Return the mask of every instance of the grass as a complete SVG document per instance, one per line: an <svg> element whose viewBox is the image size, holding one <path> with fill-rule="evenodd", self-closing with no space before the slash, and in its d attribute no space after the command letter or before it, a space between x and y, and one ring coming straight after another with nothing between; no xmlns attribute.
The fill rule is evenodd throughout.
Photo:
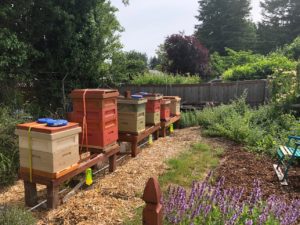
<svg viewBox="0 0 300 225"><path fill-rule="evenodd" d="M166 192L170 184L171 185L179 185L185 187L190 187L192 182L196 179L198 181L206 177L208 171L218 166L220 158L223 152L223 149L219 148L214 149L208 145L203 143L196 143L188 150L182 153L177 157L171 159L167 161L168 169L165 173L160 176L159 179L160 186L163 192ZM139 207L141 208L136 209L135 216L132 218L125 221L124 225L140 225L142 222L142 213L143 207Z"/></svg>
<svg viewBox="0 0 300 225"><path fill-rule="evenodd" d="M191 183L195 180L201 180L206 176L208 171L214 168L218 165L219 159L223 151L222 149L218 148L213 150L211 147L206 144L201 143L197 143L192 146L190 150L180 154L177 158L171 159L167 162L169 169L163 175L159 177L159 181L162 188L164 191L171 184L179 185L185 187L190 187Z"/></svg>

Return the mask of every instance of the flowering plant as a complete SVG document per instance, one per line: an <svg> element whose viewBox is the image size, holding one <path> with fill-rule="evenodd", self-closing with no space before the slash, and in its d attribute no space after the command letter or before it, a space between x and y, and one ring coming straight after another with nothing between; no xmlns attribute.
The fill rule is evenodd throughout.
<svg viewBox="0 0 300 225"><path fill-rule="evenodd" d="M300 200L295 200L288 204L284 201L274 195L269 197L266 201L263 201L259 182L258 180L254 181L254 187L252 193L248 198L242 199L243 193L243 189L226 189L223 187L225 178L223 176L214 187L209 182L210 174L203 183L193 182L192 188L189 195L185 189L179 186L177 187L170 187L166 196L163 200L164 208L164 212L166 224L194 225L199 224L222 224L231 225L235 224L258 225L264 224L273 225L279 224L286 225L295 224L300 216Z"/></svg>

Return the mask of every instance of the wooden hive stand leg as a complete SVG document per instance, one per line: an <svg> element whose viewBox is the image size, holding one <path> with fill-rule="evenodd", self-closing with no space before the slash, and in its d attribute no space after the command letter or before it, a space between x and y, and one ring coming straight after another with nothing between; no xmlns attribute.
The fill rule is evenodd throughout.
<svg viewBox="0 0 300 225"><path fill-rule="evenodd" d="M58 207L59 203L59 187L58 185L54 185L52 182L51 184L47 185L47 207L50 209L54 209Z"/></svg>
<svg viewBox="0 0 300 225"><path fill-rule="evenodd" d="M114 172L116 168L116 160L117 154L113 154L113 155L109 157L109 172Z"/></svg>
<svg viewBox="0 0 300 225"><path fill-rule="evenodd" d="M36 183L32 183L27 181L24 181L25 197L25 202L26 206L32 207L33 206L37 204L37 192Z"/></svg>
<svg viewBox="0 0 300 225"><path fill-rule="evenodd" d="M154 140L155 138L155 140L159 139L159 136L160 132L158 128L157 132L156 130L154 134L155 134Z"/></svg>
<svg viewBox="0 0 300 225"><path fill-rule="evenodd" d="M166 132L167 129L164 124L163 126L162 124L161 129L161 137L166 137L167 133Z"/></svg>
<svg viewBox="0 0 300 225"><path fill-rule="evenodd" d="M138 142L137 137L136 135L133 139L133 141L131 143L131 155L132 157L136 157L138 152Z"/></svg>

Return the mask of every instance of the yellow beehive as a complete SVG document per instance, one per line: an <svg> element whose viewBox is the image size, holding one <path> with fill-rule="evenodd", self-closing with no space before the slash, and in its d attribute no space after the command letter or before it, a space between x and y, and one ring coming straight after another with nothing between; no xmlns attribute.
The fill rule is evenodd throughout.
<svg viewBox="0 0 300 225"><path fill-rule="evenodd" d="M32 168L34 170L50 173L56 173L61 171L79 162L79 134L82 128L77 125L69 128L61 128L60 132L56 127L56 132L50 133L41 132L41 128L38 130L34 130L34 127L29 133L29 130L22 127L17 128L15 132L19 137L19 147L20 163L20 167L26 168L30 168L30 156L31 154ZM31 145L29 143L29 137L30 141ZM46 128L49 130L49 127ZM72 123L73 125L76 123Z"/></svg>

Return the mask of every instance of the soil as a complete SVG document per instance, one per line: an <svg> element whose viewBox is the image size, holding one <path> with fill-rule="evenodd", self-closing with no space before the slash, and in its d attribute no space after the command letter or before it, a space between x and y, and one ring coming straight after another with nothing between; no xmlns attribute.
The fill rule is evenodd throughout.
<svg viewBox="0 0 300 225"><path fill-rule="evenodd" d="M214 142L222 146L225 150L221 163L215 171L215 175L219 178L222 176L225 177L225 181L224 188L244 188L244 197L249 196L249 195L253 189L254 180L259 180L262 192L263 199L267 199L270 195L276 195L281 197L287 201L291 201L294 199L300 199L300 168L299 164L290 168L288 176L288 186L284 186L280 184L277 176L273 168L273 164L276 163L276 159L273 159L267 156L263 156L244 150L242 146L224 139L222 138L209 138L210 143Z"/></svg>

